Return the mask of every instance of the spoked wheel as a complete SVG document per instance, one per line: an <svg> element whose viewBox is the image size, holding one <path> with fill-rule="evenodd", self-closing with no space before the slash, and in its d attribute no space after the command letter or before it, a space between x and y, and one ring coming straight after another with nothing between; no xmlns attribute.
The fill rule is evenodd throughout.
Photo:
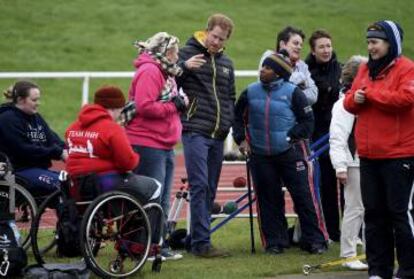
<svg viewBox="0 0 414 279"><path fill-rule="evenodd" d="M56 261L56 256L59 256L57 249L57 242L58 236L57 232L58 216L57 209L63 207L63 202L65 198L64 194L59 189L45 199L39 207L38 213L32 224L31 233L32 238L31 240L33 253L36 260L39 264L54 262ZM70 263L79 262L82 258L80 254L76 257L68 258L67 262Z"/></svg>
<svg viewBox="0 0 414 279"><path fill-rule="evenodd" d="M149 221L145 211L137 200L132 196L126 193L117 191L113 191L104 194L93 201L88 207L84 215L81 226L81 250L87 265L91 270L99 276L106 278L111 277L125 277L133 274L139 270L144 264L148 256L151 244L151 231Z"/></svg>
<svg viewBox="0 0 414 279"><path fill-rule="evenodd" d="M31 194L22 186L16 183L14 184L15 190L15 221L20 233L21 238L20 242L23 248L27 250L30 246L30 231L31 225L37 213L38 209L35 201ZM0 181L0 193L8 196L9 189L9 185L7 181Z"/></svg>

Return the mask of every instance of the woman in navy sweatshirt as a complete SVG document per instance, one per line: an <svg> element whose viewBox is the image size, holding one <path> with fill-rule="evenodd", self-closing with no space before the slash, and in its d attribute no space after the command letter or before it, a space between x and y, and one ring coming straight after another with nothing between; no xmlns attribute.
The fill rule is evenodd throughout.
<svg viewBox="0 0 414 279"><path fill-rule="evenodd" d="M40 96L40 88L34 83L27 81L17 81L11 89L6 91L4 96L11 101L0 106L0 151L4 152L9 158L17 176L23 178L27 183L27 189L35 196L41 196L46 195L54 191L59 185L58 173L50 170L51 164L51 160L65 160L67 154L64 150L64 142L49 127L45 121L38 112Z"/></svg>

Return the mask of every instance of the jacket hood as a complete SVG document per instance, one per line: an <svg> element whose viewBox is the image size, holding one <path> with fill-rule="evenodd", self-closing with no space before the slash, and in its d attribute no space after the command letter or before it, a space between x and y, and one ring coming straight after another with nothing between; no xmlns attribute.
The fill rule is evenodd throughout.
<svg viewBox="0 0 414 279"><path fill-rule="evenodd" d="M160 68L161 69L159 64L147 53L144 52L138 56L134 61L134 65L137 69L138 68L144 64L148 63L153 64Z"/></svg>
<svg viewBox="0 0 414 279"><path fill-rule="evenodd" d="M393 60L394 59L402 54L402 50L403 30L399 24L393 21L387 20L383 20L385 21L379 21L374 24L376 24L382 27L386 35L388 41L390 45L390 48L389 53Z"/></svg>
<svg viewBox="0 0 414 279"><path fill-rule="evenodd" d="M90 126L98 121L102 120L106 120L113 121L112 117L110 115L106 110L106 109L99 105L94 104L92 105L86 105L82 108L80 113L78 117L78 120L83 128L86 128Z"/></svg>
<svg viewBox="0 0 414 279"><path fill-rule="evenodd" d="M10 102L6 102L8 103L4 103L0 105L0 113L7 112L5 111L16 109L14 103Z"/></svg>
<svg viewBox="0 0 414 279"><path fill-rule="evenodd" d="M204 43L205 40L207 36L207 31L203 30L205 31L196 31L193 35L186 43L186 45L194 46L204 53L210 55ZM223 53L224 49L225 48L223 48L219 50L219 52L215 56L220 55Z"/></svg>

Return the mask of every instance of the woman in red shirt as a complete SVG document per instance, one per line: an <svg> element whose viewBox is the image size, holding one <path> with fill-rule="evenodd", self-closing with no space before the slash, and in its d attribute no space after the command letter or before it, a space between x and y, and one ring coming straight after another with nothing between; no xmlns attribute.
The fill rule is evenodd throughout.
<svg viewBox="0 0 414 279"><path fill-rule="evenodd" d="M351 88L347 93L344 102L345 109L357 116L355 135L357 150L360 157L361 191L365 212L366 251L369 268L369 275L374 278L392 278L394 263L394 245L396 248L399 267L399 278L414 278L414 213L413 209L414 181L414 62L401 55L403 32L400 26L392 21L379 21L368 27L367 38L369 61L361 66Z"/></svg>

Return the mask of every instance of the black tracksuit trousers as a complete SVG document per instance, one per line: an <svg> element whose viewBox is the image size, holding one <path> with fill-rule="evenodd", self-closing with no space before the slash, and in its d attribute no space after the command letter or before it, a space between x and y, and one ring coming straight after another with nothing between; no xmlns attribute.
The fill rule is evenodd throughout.
<svg viewBox="0 0 414 279"><path fill-rule="evenodd" d="M287 224L285 216L285 204L282 186L285 185L288 189L294 203L295 208L298 215L302 231L301 244L306 245L325 245L325 238L319 226L320 221L315 209L316 201L311 192L311 188L309 182L308 166L305 157L305 145L299 143L294 145L291 149L279 155L269 156L258 155L252 154L250 164L256 192L259 217L259 225L263 244L265 248L270 248L275 246L284 248L289 246L289 240L287 232Z"/></svg>
<svg viewBox="0 0 414 279"><path fill-rule="evenodd" d="M392 279L394 264L394 247L396 247L397 256L399 267L398 275L402 278L414 278L414 216L413 201L414 189L413 185L414 179L414 157L410 158L406 158L375 160L361 158L360 168L361 176L361 189L363 202L365 209L365 216L366 252L370 275L378 275L385 279Z"/></svg>
<svg viewBox="0 0 414 279"><path fill-rule="evenodd" d="M319 157L320 175L320 190L321 200L323 212L325 218L326 226L330 239L337 242L340 240L340 216L339 207L340 203L338 197L338 191L336 174L329 157L329 153L325 153Z"/></svg>

